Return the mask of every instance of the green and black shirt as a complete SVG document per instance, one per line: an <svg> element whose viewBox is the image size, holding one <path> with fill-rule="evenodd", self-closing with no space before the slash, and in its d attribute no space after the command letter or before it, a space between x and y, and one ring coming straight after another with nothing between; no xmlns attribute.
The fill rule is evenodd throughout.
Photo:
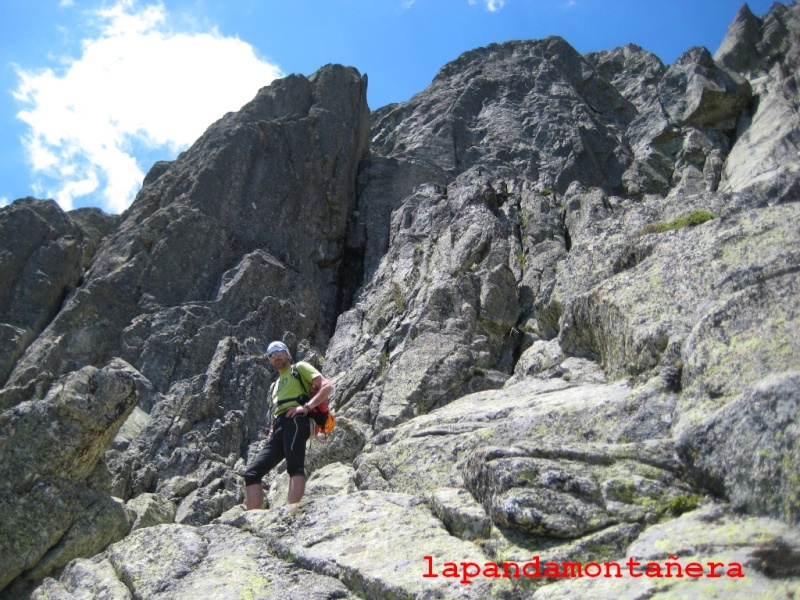
<svg viewBox="0 0 800 600"><path fill-rule="evenodd" d="M303 379L306 387L292 374L292 367L286 369L284 373L280 374L279 378L276 383L272 386L272 395L271 399L273 412L273 416L276 417L282 414L290 408L300 406L306 401L308 392L311 388L312 382L316 377L321 375L313 366L306 362L301 361L294 365L300 375Z"/></svg>

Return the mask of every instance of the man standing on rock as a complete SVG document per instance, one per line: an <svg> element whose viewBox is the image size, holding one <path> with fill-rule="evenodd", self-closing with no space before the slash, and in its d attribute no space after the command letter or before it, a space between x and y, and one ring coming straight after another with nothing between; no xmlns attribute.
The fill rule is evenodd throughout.
<svg viewBox="0 0 800 600"><path fill-rule="evenodd" d="M301 361L295 367L303 381L299 381L292 372L292 359L287 346L281 342L276 341L269 344L267 354L270 364L279 372L279 379L271 388L271 402L273 417L269 441L245 471L245 502L247 510L260 509L263 503L262 478L285 458L290 479L287 504L298 503L304 494L306 478L304 467L306 443L310 434L310 423L308 415L312 408L326 401L333 390L332 384L311 365ZM308 394L312 388L318 391L310 399Z"/></svg>

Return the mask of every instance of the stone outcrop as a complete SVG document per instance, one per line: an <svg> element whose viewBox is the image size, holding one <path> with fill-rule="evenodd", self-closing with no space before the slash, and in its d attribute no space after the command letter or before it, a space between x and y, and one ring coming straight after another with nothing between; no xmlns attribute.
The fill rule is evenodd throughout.
<svg viewBox="0 0 800 600"><path fill-rule="evenodd" d="M324 597L353 598L343 583L332 577L308 572L299 577L295 566L267 553L258 536L223 524L194 527L172 524L141 529L91 560L81 559L71 562L58 583L51 579L33 593L32 598L69 599L79 595L108 598L166 598L187 597L210 598L241 598L245 597L310 599Z"/></svg>
<svg viewBox="0 0 800 600"><path fill-rule="evenodd" d="M766 377L708 420L692 429L684 431L679 439L678 451L697 478L708 488L729 499L732 506L742 511L759 514L767 514L796 523L800 521L797 483L798 465L800 461L800 431L796 417L800 408L800 374L790 371L784 374Z"/></svg>
<svg viewBox="0 0 800 600"><path fill-rule="evenodd" d="M651 527L630 546L624 563L631 559L641 564L640 578L599 577L560 582L540 588L533 596L536 600L587 597L609 600L634 594L655 597L698 597L711 599L790 596L797 593L797 584L782 578L798 573L799 541L797 531L780 522L765 518L750 518L729 514L710 506L682 516L672 521ZM690 577L673 566L672 577L659 579L644 577L648 564L658 564L665 575L668 562L677 562L664 554L664 548L679 548L683 564L694 563L701 566L703 573L715 573L714 578ZM737 569L730 564L753 565L743 577L735 576ZM726 579L730 582L726 586L719 584ZM627 565L623 572L629 573Z"/></svg>
<svg viewBox="0 0 800 600"><path fill-rule="evenodd" d="M737 127L737 141L726 159L720 189L734 191L749 190L773 203L796 200L800 191L797 186L800 165L796 138L800 117L797 112L798 69L800 65L800 51L795 43L788 43L800 29L800 18L794 5L776 4L762 20L753 16L746 5L741 9L722 44L715 55L715 61L748 77L758 100L757 110L743 116Z"/></svg>
<svg viewBox="0 0 800 600"><path fill-rule="evenodd" d="M117 431L137 404L136 379L140 376L131 366L118 359L101 369L89 366L57 380L46 396L26 401L3 413L0 423L0 446L4 459L0 465L0 507L1 521L0 550L4 567L0 579L2 588L17 577L17 583L38 580L52 570L63 566L76 556L90 556L128 533L131 523L122 505L110 497L93 475L96 467Z"/></svg>
<svg viewBox="0 0 800 600"><path fill-rule="evenodd" d="M64 300L80 283L101 239L112 230L119 218L102 213L97 209L79 209L65 214L53 201L40 202L31 197L17 201L0 213L0 359L0 384L5 381L17 361L28 347L58 313ZM5 406L0 399L0 408Z"/></svg>
<svg viewBox="0 0 800 600"><path fill-rule="evenodd" d="M174 162L154 165L132 207L114 223L97 214L63 215L54 204L25 200L0 211L3 220L41 215L43 233L3 275L25 287L38 254L79 256L66 267L53 258L35 321L13 321L1 394L2 523L11 522L0 587L21 596L48 574L33 598L242 596L343 597L551 598L640 596L781 597L800 594L800 541L798 262L797 72L800 6L777 4L761 19L743 7L716 54L694 47L669 65L634 45L581 56L562 38L507 43L469 51L443 68L428 88L406 102L367 111L364 77L348 67L326 66L310 77L290 76L265 88L239 112L226 115ZM300 506L282 507L288 479L281 465L266 481L268 510L243 512L242 473L264 439L270 371L262 350L271 339L285 340L297 358L314 362L335 382L337 427L327 440L309 445L307 494ZM542 564L639 564L622 578L502 577L504 564L524 565L536 558ZM663 579L643 575L671 561L691 576ZM66 449L56 461L46 450L55 443ZM59 498L58 510L42 510L46 498Z"/></svg>

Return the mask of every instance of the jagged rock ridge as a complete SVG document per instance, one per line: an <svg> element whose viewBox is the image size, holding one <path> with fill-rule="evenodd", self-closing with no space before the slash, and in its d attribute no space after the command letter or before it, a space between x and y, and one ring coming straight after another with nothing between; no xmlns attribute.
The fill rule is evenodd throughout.
<svg viewBox="0 0 800 600"><path fill-rule="evenodd" d="M669 66L636 45L581 56L559 37L472 50L443 68L430 87L407 102L367 113L364 76L337 65L275 82L237 113L225 116L174 163L154 165L132 207L116 223L92 228L71 214L25 256L68 248L69 270L42 283L50 301L25 323L8 307L1 318L12 334L0 404L4 482L0 492L4 567L0 584L14 594L81 555L33 595L60 598L77 594L143 597L262 593L292 580L283 558L313 575L313 584L292 597L555 597L684 594L686 582L566 581L553 585L481 578L468 587L446 578L424 578L424 554L442 561L551 561L663 560L665 544L685 562L715 560L745 564L746 580L688 582L705 597L784 595L800 592L799 377L797 324L798 258L797 76L800 8L778 4L761 20L743 7L716 55L695 47ZM317 361L337 385L338 428L328 443L311 446L308 500L298 508L280 508L286 475L271 478L269 511L241 514L241 471L264 433L265 394L272 376L263 355L264 341L281 337L303 358ZM17 525L42 498L69 498L63 510L35 517L36 535ZM29 214L54 208L29 200L2 210L0 228ZM36 260L20 257L2 272L7 281L23 287ZM85 506L105 507L102 532L80 517ZM70 450L52 464L43 453L62 437Z"/></svg>

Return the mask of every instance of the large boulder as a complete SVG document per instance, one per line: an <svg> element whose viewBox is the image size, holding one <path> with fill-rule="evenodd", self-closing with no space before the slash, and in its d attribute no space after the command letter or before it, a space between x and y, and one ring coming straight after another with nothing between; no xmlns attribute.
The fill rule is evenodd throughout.
<svg viewBox="0 0 800 600"><path fill-rule="evenodd" d="M568 448L522 443L512 446L498 447L484 446L471 455L463 469L466 487L483 506L487 514L498 527L518 530L533 536L544 536L556 539L574 539L623 523L651 523L666 513L671 503L692 494L692 487L675 476L682 472L670 441L663 444L609 446L599 445L581 445Z"/></svg>
<svg viewBox="0 0 800 600"><path fill-rule="evenodd" d="M737 515L724 506L708 505L674 520L648 528L628 546L620 560L598 562L599 569L584 570L589 564L581 565L583 576L565 579L553 578L553 584L540 587L532 597L536 600L563 600L588 597L604 600L633 597L675 598L696 597L722 600L729 598L773 598L790 597L800 592L800 538L797 531L782 522L770 519ZM575 565L565 568L563 559L555 557L558 575L574 573Z"/></svg>
<svg viewBox="0 0 800 600"><path fill-rule="evenodd" d="M0 452L3 458L0 464L0 551L4 566L0 575L0 589L16 578L19 585L38 580L51 571L61 567L77 556L91 556L128 533L131 524L124 508L96 483L93 474L115 434L137 403L136 381L142 376L122 360L115 360L102 369L88 367L59 379L44 398L29 400L3 412L0 421Z"/></svg>
<svg viewBox="0 0 800 600"><path fill-rule="evenodd" d="M707 49L703 48L695 48L685 53L664 73L659 90L659 101L671 123L678 126L709 127L730 130L734 128L739 117L752 100L750 84L746 79L735 73L728 72L715 63Z"/></svg>
<svg viewBox="0 0 800 600"><path fill-rule="evenodd" d="M800 427L797 417L800 412L800 374L795 371L779 375L772 375L759 382L702 424L684 432L679 440L678 451L695 476L704 486L729 499L735 509L751 513L771 515L795 523L800 521Z"/></svg>

